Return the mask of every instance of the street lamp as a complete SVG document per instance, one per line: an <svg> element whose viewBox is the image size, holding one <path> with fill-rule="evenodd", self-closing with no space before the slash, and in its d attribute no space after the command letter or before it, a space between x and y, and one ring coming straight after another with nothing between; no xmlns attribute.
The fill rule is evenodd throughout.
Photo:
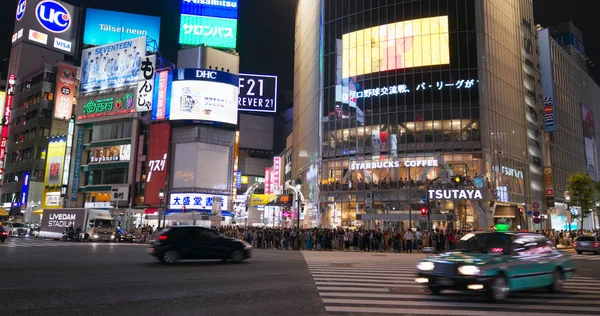
<svg viewBox="0 0 600 316"><path fill-rule="evenodd" d="M159 208L158 228L160 228L160 221L161 223L160 217L162 214L163 218L163 226L165 226L166 216L166 212L163 207L163 202L165 195L165 191L163 187L161 187L160 186L158 195L160 203Z"/></svg>
<svg viewBox="0 0 600 316"><path fill-rule="evenodd" d="M297 191L297 227L299 231L300 229L300 214L301 202L301 198L300 194L302 186L302 182L299 176L298 177L295 182L295 187Z"/></svg>

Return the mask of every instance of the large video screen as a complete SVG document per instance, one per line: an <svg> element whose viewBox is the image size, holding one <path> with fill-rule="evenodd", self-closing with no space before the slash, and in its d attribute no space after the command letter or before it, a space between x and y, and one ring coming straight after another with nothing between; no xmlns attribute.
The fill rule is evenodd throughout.
<svg viewBox="0 0 600 316"><path fill-rule="evenodd" d="M175 155L173 184L173 188L196 188L216 190L227 190L228 186L230 165L230 147L204 143L181 143L175 145Z"/></svg>
<svg viewBox="0 0 600 316"><path fill-rule="evenodd" d="M84 44L95 45L103 45L136 38L142 36L146 36L156 41L156 45L158 48L160 36L160 17L142 15L120 12L95 9L89 8L86 12L86 16L83 41Z"/></svg>
<svg viewBox="0 0 600 316"><path fill-rule="evenodd" d="M342 35L342 74L343 78L353 77L378 72L417 67L450 64L448 16L432 17L398 22L372 27Z"/></svg>

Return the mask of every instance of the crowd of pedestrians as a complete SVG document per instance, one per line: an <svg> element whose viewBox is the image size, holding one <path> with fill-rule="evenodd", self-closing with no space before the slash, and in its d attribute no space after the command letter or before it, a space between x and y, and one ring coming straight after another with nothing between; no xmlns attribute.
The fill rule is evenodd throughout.
<svg viewBox="0 0 600 316"><path fill-rule="evenodd" d="M411 230L399 229L374 229L370 230L361 228L354 230L338 228L340 229L319 228L299 230L288 228L267 228L227 226L219 228L218 231L221 235L245 240L255 248L275 249L310 250L368 251L389 252L422 252L426 250L433 252L441 252L454 249L459 239L465 234L462 230L442 230L436 229L431 231L416 229Z"/></svg>

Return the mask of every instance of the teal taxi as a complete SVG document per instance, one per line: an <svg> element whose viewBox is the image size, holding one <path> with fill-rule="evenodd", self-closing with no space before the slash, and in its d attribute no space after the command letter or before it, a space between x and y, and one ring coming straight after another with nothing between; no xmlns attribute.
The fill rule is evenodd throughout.
<svg viewBox="0 0 600 316"><path fill-rule="evenodd" d="M492 232L470 233L461 238L455 250L421 260L418 264L416 282L427 286L432 294L438 294L444 289L475 291L484 291L492 301L501 301L506 299L511 291L520 291L535 288L546 288L551 292L558 292L562 289L564 282L574 274L574 264L569 255L561 252L543 235L530 233Z"/></svg>

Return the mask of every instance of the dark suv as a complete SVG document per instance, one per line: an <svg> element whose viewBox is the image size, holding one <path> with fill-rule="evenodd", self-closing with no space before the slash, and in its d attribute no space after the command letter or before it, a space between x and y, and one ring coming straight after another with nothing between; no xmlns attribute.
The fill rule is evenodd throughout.
<svg viewBox="0 0 600 316"><path fill-rule="evenodd" d="M221 237L215 231L203 227L193 226L174 226L162 230L157 234L156 238L148 249L149 253L158 258L162 263L173 264L185 259L215 259L230 260L233 262L240 262L251 257L251 245L243 241L231 238Z"/></svg>

